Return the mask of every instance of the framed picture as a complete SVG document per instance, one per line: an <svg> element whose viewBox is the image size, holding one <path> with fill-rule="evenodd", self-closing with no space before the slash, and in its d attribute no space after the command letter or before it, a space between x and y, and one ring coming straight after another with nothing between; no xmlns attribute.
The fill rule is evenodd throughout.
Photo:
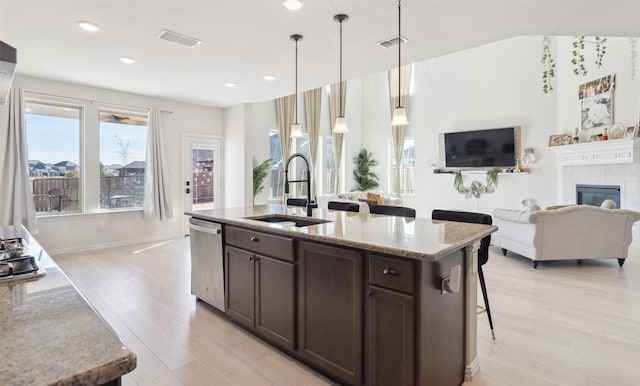
<svg viewBox="0 0 640 386"><path fill-rule="evenodd" d="M638 136L638 125L634 125L636 126L631 126L627 127L625 131L624 138L633 138L637 136Z"/></svg>
<svg viewBox="0 0 640 386"><path fill-rule="evenodd" d="M567 134L557 134L555 135L550 135L549 138L549 142L548 147L557 146L568 145L570 142L570 136Z"/></svg>
<svg viewBox="0 0 640 386"><path fill-rule="evenodd" d="M608 91L588 97L581 100L581 129L584 130L595 129L609 127L612 123L612 91Z"/></svg>

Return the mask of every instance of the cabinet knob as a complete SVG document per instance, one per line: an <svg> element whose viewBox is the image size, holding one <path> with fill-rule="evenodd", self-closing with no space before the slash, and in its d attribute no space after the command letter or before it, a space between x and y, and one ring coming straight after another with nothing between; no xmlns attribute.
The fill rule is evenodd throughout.
<svg viewBox="0 0 640 386"><path fill-rule="evenodd" d="M250 239L250 241L255 242L259 242L259 238L255 236L252 236Z"/></svg>
<svg viewBox="0 0 640 386"><path fill-rule="evenodd" d="M249 261L253 261L255 255L253 255L249 257Z"/></svg>
<svg viewBox="0 0 640 386"><path fill-rule="evenodd" d="M384 268L382 271L383 274L388 275L395 276L399 275L398 271L392 268Z"/></svg>
<svg viewBox="0 0 640 386"><path fill-rule="evenodd" d="M375 295L375 291L372 289L370 289L367 294L369 295L367 296L371 296L370 297Z"/></svg>

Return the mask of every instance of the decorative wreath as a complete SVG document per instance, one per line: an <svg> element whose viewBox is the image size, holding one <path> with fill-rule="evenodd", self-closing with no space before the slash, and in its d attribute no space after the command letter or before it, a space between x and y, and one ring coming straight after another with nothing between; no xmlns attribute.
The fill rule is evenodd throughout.
<svg viewBox="0 0 640 386"><path fill-rule="evenodd" d="M487 194L493 193L497 188L499 168L493 168L487 171L486 184L483 184L478 181L473 181L468 187L464 186L461 169L455 172L454 183L454 187L460 194L464 194L467 199L472 198L470 197L480 198L482 194L486 193Z"/></svg>

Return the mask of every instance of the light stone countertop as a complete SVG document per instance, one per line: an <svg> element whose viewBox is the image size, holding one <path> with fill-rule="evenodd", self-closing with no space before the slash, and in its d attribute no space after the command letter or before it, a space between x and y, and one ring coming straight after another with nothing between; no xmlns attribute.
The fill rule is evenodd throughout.
<svg viewBox="0 0 640 386"><path fill-rule="evenodd" d="M281 215L307 219L305 208L270 204L251 207L193 211L184 213L197 218L308 240L312 240L421 260L434 261L497 230L497 226L443 221L435 221L425 217L410 218L330 210L314 209L312 219L324 219L330 222L303 227L286 226L249 219L246 217Z"/></svg>
<svg viewBox="0 0 640 386"><path fill-rule="evenodd" d="M0 386L29 385L99 385L118 378L134 369L137 362L135 354L128 349L111 328L89 304L33 237L21 227L1 227L0 234L5 238L19 236L26 240L28 244L25 254L33 255L37 258L42 250L42 256L38 264L46 270L45 276L0 284L0 327L2 339L0 345Z"/></svg>

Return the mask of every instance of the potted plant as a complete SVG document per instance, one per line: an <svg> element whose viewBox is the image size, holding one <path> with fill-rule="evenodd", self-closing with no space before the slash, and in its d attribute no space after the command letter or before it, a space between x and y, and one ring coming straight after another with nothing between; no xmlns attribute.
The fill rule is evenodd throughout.
<svg viewBox="0 0 640 386"><path fill-rule="evenodd" d="M374 189L379 186L378 177L371 169L379 164L373 157L373 154L362 147L360 151L353 159L354 164L353 177L357 185L353 190L365 191Z"/></svg>
<svg viewBox="0 0 640 386"><path fill-rule="evenodd" d="M257 195L263 191L264 187L264 181L268 174L271 167L271 159L267 159L259 164L257 162L255 158L253 160L253 203L255 206L255 199Z"/></svg>

